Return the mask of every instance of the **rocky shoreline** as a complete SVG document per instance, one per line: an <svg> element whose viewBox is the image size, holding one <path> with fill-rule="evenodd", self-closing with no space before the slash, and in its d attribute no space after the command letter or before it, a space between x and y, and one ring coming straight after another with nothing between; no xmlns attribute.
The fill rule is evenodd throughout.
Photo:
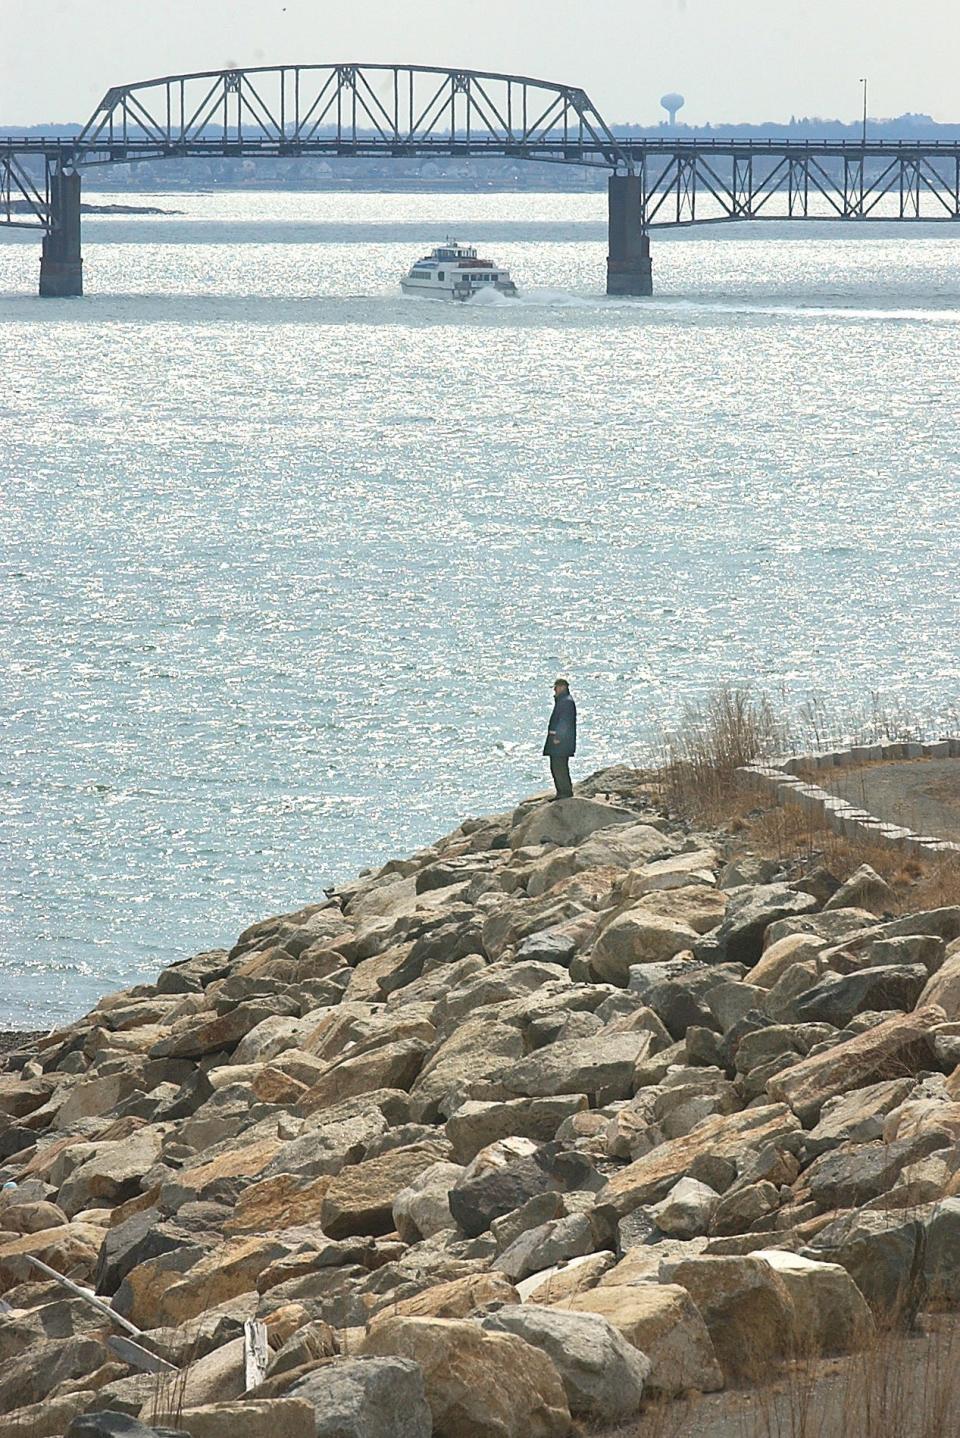
<svg viewBox="0 0 960 1438"><path fill-rule="evenodd" d="M960 1304L960 905L895 916L892 890L866 865L846 877L737 852L729 833L699 833L666 811L643 774L619 767L591 777L570 800L468 821L432 847L366 874L313 905L251 926L231 949L206 952L163 970L156 983L105 997L84 1020L8 1052L0 1079L0 1434L140 1437L163 1430L216 1438L558 1438L588 1427L633 1423L651 1402L744 1387L791 1360L863 1350L884 1324L910 1328L920 1312Z"/></svg>

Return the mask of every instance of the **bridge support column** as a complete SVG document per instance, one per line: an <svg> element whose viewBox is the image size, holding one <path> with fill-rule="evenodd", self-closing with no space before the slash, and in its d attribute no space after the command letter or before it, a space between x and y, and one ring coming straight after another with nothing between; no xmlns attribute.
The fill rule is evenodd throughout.
<svg viewBox="0 0 960 1438"><path fill-rule="evenodd" d="M649 234L643 229L642 206L642 181L639 175L611 175L608 184L608 250L606 291L608 295L633 296L650 296L653 292Z"/></svg>
<svg viewBox="0 0 960 1438"><path fill-rule="evenodd" d="M51 229L44 235L40 268L39 293L41 297L70 297L82 295L81 220L80 198L81 182L79 173L66 173L57 169L50 178L51 212Z"/></svg>

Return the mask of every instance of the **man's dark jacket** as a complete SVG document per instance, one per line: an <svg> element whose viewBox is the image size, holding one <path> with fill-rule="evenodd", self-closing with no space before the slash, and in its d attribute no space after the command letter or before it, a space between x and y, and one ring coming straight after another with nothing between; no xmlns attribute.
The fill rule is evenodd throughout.
<svg viewBox="0 0 960 1438"><path fill-rule="evenodd" d="M544 756L571 757L576 753L576 706L572 697L568 692L556 698L548 729L548 733L543 752ZM552 742L555 734L557 742Z"/></svg>

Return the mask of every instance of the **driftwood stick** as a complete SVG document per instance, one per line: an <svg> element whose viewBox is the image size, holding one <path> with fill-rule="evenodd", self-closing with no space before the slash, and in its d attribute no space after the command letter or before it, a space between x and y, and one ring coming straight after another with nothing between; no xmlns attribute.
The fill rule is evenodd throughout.
<svg viewBox="0 0 960 1438"><path fill-rule="evenodd" d="M244 1380L246 1393L258 1386L264 1379L270 1355L266 1325L256 1320L249 1320L244 1323Z"/></svg>
<svg viewBox="0 0 960 1438"><path fill-rule="evenodd" d="M135 1339L141 1338L141 1330L113 1310L110 1306L59 1273L34 1256L25 1255L29 1262L51 1279L55 1281L71 1293L101 1313L113 1323L124 1330Z"/></svg>
<svg viewBox="0 0 960 1438"><path fill-rule="evenodd" d="M111 1335L107 1340L107 1344L125 1363L144 1372L154 1373L170 1371L177 1372L177 1367L132 1340L123 1336Z"/></svg>

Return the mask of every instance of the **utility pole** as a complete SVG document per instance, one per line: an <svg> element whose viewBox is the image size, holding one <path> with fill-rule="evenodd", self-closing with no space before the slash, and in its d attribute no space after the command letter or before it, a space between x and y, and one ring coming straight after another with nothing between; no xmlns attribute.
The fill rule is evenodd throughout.
<svg viewBox="0 0 960 1438"><path fill-rule="evenodd" d="M862 129L862 144L865 148L867 131L867 98L868 82L866 77L861 77L860 82L863 87Z"/></svg>

